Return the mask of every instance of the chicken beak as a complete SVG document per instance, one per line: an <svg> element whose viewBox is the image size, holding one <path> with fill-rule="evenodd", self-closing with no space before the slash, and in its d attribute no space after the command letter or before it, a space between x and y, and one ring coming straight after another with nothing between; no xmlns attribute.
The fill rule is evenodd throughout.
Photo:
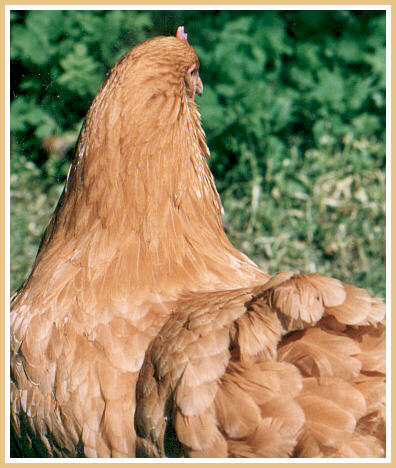
<svg viewBox="0 0 396 468"><path fill-rule="evenodd" d="M202 96L203 92L203 84L201 79L198 74L195 86L195 92L200 96Z"/></svg>

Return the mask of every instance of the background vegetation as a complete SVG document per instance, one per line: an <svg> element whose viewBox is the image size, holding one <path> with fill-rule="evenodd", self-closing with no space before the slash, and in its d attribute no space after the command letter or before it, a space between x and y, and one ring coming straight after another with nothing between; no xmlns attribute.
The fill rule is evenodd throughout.
<svg viewBox="0 0 396 468"><path fill-rule="evenodd" d="M11 16L11 289L17 288L27 273L34 258L40 238L62 188L82 120L107 71L126 50L146 38L162 34L174 34L178 25L184 25L200 59L205 94L198 101L212 154L210 162L225 209L224 225L232 241L270 273L287 269L328 274L369 289L373 293L385 297L385 12L375 11L12 11Z"/></svg>

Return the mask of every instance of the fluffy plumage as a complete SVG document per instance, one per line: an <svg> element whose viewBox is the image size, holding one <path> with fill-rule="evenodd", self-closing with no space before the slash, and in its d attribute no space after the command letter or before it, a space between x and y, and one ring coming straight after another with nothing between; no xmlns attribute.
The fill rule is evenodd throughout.
<svg viewBox="0 0 396 468"><path fill-rule="evenodd" d="M11 402L12 428L22 456L99 457L169 456L202 457L383 457L385 440L385 342L384 305L363 290L317 274L297 275L286 271L271 278L229 243L221 224L222 206L205 159L209 155L194 98L202 90L198 58L180 27L176 37L153 38L132 49L113 67L87 114L62 196L48 226L31 273L11 302Z"/></svg>

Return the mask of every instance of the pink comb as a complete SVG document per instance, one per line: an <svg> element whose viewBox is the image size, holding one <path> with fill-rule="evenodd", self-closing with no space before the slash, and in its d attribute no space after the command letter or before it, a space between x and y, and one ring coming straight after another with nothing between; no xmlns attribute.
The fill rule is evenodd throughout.
<svg viewBox="0 0 396 468"><path fill-rule="evenodd" d="M187 35L184 31L184 26L179 26L177 29L176 36L178 39L187 41Z"/></svg>

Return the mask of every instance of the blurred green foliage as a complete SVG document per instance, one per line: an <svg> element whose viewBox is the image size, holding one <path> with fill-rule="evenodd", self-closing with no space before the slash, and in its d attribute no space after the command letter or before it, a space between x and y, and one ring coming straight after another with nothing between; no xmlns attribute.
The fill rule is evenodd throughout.
<svg viewBox="0 0 396 468"><path fill-rule="evenodd" d="M200 73L204 83L204 95L198 101L212 154L210 161L225 208L224 225L232 241L271 274L281 270L317 271L367 288L376 295L385 296L385 11L99 11L15 11L11 14L11 288L18 287L31 264L42 232L61 190L82 120L107 71L126 50L147 37L174 34L178 25L184 25L201 63Z"/></svg>

